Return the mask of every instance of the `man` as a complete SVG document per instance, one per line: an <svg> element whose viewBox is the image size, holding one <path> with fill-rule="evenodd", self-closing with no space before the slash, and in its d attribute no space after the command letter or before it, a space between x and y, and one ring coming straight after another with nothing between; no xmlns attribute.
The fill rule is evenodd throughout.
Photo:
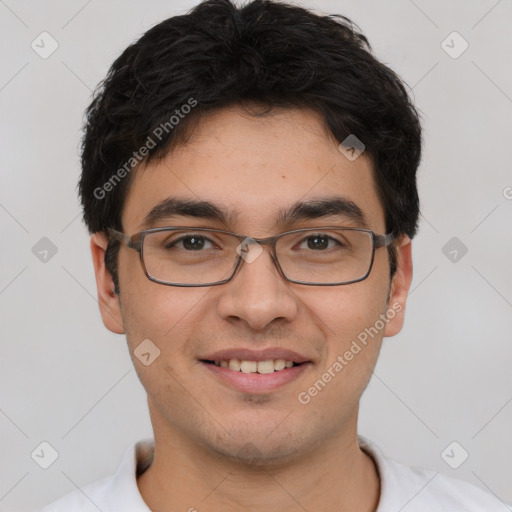
<svg viewBox="0 0 512 512"><path fill-rule="evenodd" d="M102 317L107 329L126 336L137 374L146 389L155 443L140 443L130 449L116 475L59 500L44 511L282 511L392 512L407 511L503 511L504 504L475 487L423 470L414 470L385 459L371 442L357 436L358 403L375 367L383 337L396 335L401 329L412 274L411 241L416 231L419 209L415 175L420 160L421 140L419 119L398 76L372 57L367 41L346 18L317 16L299 7L268 1L256 0L239 8L227 0L208 0L184 16L170 18L151 29L116 60L88 110L83 144L80 189L85 221L91 233L91 247Z"/></svg>

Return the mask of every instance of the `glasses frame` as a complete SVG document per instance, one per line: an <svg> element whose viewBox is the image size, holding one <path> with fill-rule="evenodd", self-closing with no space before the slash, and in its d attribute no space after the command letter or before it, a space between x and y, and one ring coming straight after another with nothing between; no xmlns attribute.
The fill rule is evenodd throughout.
<svg viewBox="0 0 512 512"><path fill-rule="evenodd" d="M374 261L376 249L389 246L396 238L392 233L384 234L376 234L371 229L334 226L325 226L302 228L284 232L276 235L264 238L256 238L220 229L189 226L174 226L147 229L131 235L109 228L107 230L111 237L139 253L140 262L147 278L156 283L168 286L187 287L198 287L215 286L227 283L232 280L245 260L240 253L231 275L226 279L210 283L198 284L171 283L157 279L149 274L144 261L143 252L143 245L145 236L152 233L167 231L185 230L192 231L201 231L221 233L235 236L240 242L253 243L270 246L270 255L280 275L288 282L311 286L337 286L356 283L365 280L371 272ZM350 281L330 283L318 283L294 280L287 277L281 267L275 250L277 242L282 236L295 233L310 231L320 231L322 230L338 230L363 232L371 235L372 247L371 259L368 270L364 276Z"/></svg>

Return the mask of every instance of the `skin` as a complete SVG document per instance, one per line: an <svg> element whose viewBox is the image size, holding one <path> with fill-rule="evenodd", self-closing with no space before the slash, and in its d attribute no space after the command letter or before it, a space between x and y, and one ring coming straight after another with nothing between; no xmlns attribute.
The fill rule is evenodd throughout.
<svg viewBox="0 0 512 512"><path fill-rule="evenodd" d="M406 297L412 277L411 244L407 237L398 240L398 269L391 283L387 249L377 249L372 270L367 280L349 285L325 287L297 285L281 278L266 249L253 263L245 263L230 283L206 288L180 288L153 283L144 275L137 253L123 245L119 255L120 297L114 293L112 277L104 267L105 237L97 232L90 241L104 326L113 332L126 335L133 362L147 393L156 446L153 464L138 480L139 491L153 512L174 510L223 511L307 511L372 512L377 508L381 484L373 460L359 448L357 437L358 404L377 360L383 336L393 336L402 329ZM254 117L235 107L218 111L202 119L189 141L160 161L136 172L122 211L123 231L129 235L144 229L143 218L152 207L170 195L186 198L210 200L238 213L237 221L225 227L217 222L186 218L162 221L157 226L186 225L225 229L255 237L266 237L286 230L275 226L277 210L300 200L319 198L336 193L356 203L363 210L372 231L385 234L384 212L377 195L371 162L364 154L353 162L345 158L317 113L307 110L274 110L271 116ZM225 385L199 363L198 356L233 347L253 348L282 347L301 353L313 362L297 379L267 394L242 393ZM372 326L393 303L403 307L376 337L307 405L300 404L296 397L315 383L366 327ZM161 355L147 368L133 354L134 349L147 337L160 348ZM300 223L287 229L333 224L328 217ZM352 225L336 218L336 225Z"/></svg>

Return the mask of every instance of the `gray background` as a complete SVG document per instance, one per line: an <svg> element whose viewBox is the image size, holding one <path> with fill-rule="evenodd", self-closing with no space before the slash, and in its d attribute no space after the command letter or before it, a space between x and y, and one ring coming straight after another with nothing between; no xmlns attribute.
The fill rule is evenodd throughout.
<svg viewBox="0 0 512 512"><path fill-rule="evenodd" d="M403 333L384 342L381 358L362 402L360 432L378 443L386 455L411 465L424 466L471 482L512 503L512 270L512 135L512 0L442 0L344 1L310 0L301 5L347 15L360 25L380 58L398 72L412 88L424 121L425 154L418 177L423 213L420 232L414 242L415 273ZM81 222L76 192L79 171L78 148L82 115L92 90L124 47L157 22L194 6L196 1L0 1L1 67L0 74L1 132L0 221L1 225L0 278L1 337L0 358L0 510L29 511L63 494L114 471L129 443L151 435L144 394L127 354L124 337L109 333L101 324L86 230ZM58 460L45 471L30 456L43 440L58 450ZM30 47L43 30L49 32L60 47L45 60ZM451 58L441 43L455 30L470 44L459 58ZM470 457L457 469L452 469L440 455L453 440L460 444L448 452L453 466L465 449ZM34 246L45 236L58 248L41 262L44 246ZM453 35L445 43L452 55L464 47ZM442 249L453 236L455 245Z"/></svg>

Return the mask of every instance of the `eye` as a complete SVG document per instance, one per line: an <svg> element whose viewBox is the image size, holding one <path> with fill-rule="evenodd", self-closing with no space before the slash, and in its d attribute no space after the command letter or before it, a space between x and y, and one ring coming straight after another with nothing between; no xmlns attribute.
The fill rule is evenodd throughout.
<svg viewBox="0 0 512 512"><path fill-rule="evenodd" d="M210 249L214 248L213 242L203 235L199 235L189 234L172 241L168 241L165 245L166 248L173 248L184 249L188 251L200 251L203 249Z"/></svg>
<svg viewBox="0 0 512 512"><path fill-rule="evenodd" d="M325 234L313 234L303 239L302 244L305 242L307 243L307 249L318 250L323 250L337 246L342 246L342 244L337 240ZM303 246L298 248L304 248Z"/></svg>

